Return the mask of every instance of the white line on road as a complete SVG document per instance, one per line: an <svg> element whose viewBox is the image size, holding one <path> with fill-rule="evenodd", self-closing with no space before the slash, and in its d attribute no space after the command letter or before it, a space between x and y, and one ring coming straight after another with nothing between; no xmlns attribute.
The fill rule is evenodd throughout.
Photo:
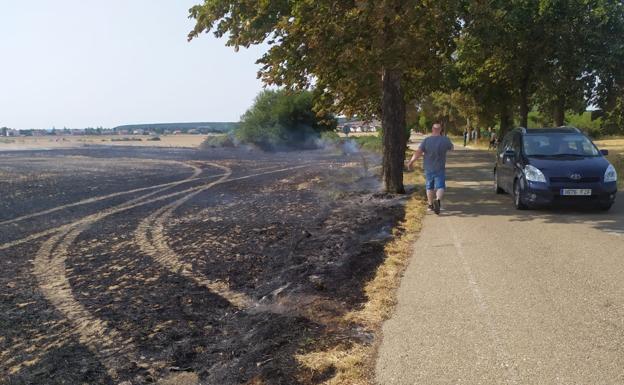
<svg viewBox="0 0 624 385"><path fill-rule="evenodd" d="M494 321L492 317L488 306L481 291L468 262L464 254L463 246L456 232L450 222L451 219L447 217L445 221L453 240L456 253L460 260L474 298L480 312L485 319L489 334L493 340L497 355L506 373L507 384L519 384L519 377L513 364L513 361L503 345Z"/></svg>

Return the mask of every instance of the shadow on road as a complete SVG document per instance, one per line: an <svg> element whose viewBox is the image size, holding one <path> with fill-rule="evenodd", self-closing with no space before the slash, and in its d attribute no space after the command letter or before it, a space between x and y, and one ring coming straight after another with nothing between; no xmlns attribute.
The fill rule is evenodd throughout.
<svg viewBox="0 0 624 385"><path fill-rule="evenodd" d="M450 153L447 168L447 189L444 215L450 215L464 217L495 216L507 217L510 222L538 221L542 223L563 224L582 224L589 225L599 230L624 236L624 205L621 198L607 213L591 207L544 208L522 211L514 209L511 196L506 194L498 195L494 193L492 183L493 153L475 150L463 150Z"/></svg>

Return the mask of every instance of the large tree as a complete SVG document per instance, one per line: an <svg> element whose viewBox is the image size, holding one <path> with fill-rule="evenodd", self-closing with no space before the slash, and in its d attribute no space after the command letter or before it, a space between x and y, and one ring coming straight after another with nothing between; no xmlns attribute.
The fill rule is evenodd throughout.
<svg viewBox="0 0 624 385"><path fill-rule="evenodd" d="M520 125L527 127L532 95L537 87L539 75L543 73L543 46L548 43L543 40L543 19L540 13L540 0L487 0L476 2L469 2L464 19L465 23L459 42L457 66L460 72L461 83L464 90L469 93L481 104L496 114L500 120L500 126L503 133L512 126L513 114L517 109L520 117Z"/></svg>
<svg viewBox="0 0 624 385"><path fill-rule="evenodd" d="M596 86L590 100L592 104L601 108L605 112L604 121L606 133L624 133L624 37L624 2L604 0L599 2L599 6L596 7L594 23L589 32L594 43L591 47L592 67L596 75Z"/></svg>
<svg viewBox="0 0 624 385"><path fill-rule="evenodd" d="M613 61L613 51L601 49L614 37L613 31L602 27L605 23L609 25L611 20L616 14L612 6L619 2L611 0L588 0L582 1L540 0L540 15L543 20L544 40L552 42L543 46L544 68L545 76L541 76L536 98L541 110L551 115L555 126L564 125L565 111L571 111L582 114L596 90L598 79L598 68L602 66L601 61Z"/></svg>
<svg viewBox="0 0 624 385"><path fill-rule="evenodd" d="M484 106L497 112L501 120L501 127L504 132L511 124L513 114L518 113L521 126L527 126L529 112L535 104L544 112L552 115L555 125L564 125L565 111L583 112L591 102L611 110L615 103L622 79L622 31L623 2L613 0L587 0L579 1L557 0L485 0L477 2L468 2L464 19L464 26L458 44L457 64L463 88Z"/></svg>
<svg viewBox="0 0 624 385"><path fill-rule="evenodd" d="M329 110L367 117L381 114L383 129L383 171L386 190L390 192L403 193L403 168L406 144L406 101L417 99L434 90L444 74L454 49L454 39L461 25L458 15L460 0L417 1L411 0L285 0L263 1L234 0L206 0L190 10L190 16L196 20L196 26L189 36L190 40L205 32L212 32L218 37L227 36L227 45L237 48L266 42L269 46L267 53L257 61L261 64L259 76L268 84L303 90L314 85L318 93L317 108L320 113Z"/></svg>

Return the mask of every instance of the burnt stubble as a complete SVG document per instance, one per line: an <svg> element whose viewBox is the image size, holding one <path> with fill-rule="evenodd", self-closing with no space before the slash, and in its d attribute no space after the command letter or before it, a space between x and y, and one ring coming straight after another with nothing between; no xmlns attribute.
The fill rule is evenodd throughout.
<svg viewBox="0 0 624 385"><path fill-rule="evenodd" d="M150 384L181 374L203 384L296 384L302 381L295 356L317 347L314 341L325 341L329 337L361 340L369 335L358 326L338 322L344 313L361 307L366 299L362 288L384 258L383 248L393 226L403 217L403 198L379 194L379 176L375 174L379 160L372 155L335 153L330 150L287 152L270 154L248 149L215 149L95 148L83 149L0 153L0 384ZM307 376L319 382L332 373Z"/></svg>

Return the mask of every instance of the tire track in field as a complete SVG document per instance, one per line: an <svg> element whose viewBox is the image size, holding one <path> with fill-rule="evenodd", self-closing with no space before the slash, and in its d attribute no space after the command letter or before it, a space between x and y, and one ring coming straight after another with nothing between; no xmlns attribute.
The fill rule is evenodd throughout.
<svg viewBox="0 0 624 385"><path fill-rule="evenodd" d="M67 232L63 232L52 237L44 242L36 256L33 272L37 279L39 288L46 299L69 321L79 338L79 342L88 348L98 359L106 369L109 376L115 380L119 379L117 369L123 366L125 360L131 360L137 362L138 355L134 346L131 341L124 341L119 332L109 326L107 322L95 317L75 298L67 275L65 262L69 254L69 247L87 226L82 224Z"/></svg>
<svg viewBox="0 0 624 385"><path fill-rule="evenodd" d="M163 192L172 187L169 185L158 190L131 200L125 203L90 215L72 223L50 231L45 232L54 235L41 245L34 259L32 272L45 299L55 307L73 327L73 334L77 334L80 342L93 352L107 370L108 374L115 379L117 375L117 369L123 362L118 357L125 357L125 362L132 360L138 363L136 350L130 341L124 341L118 332L108 326L106 322L92 316L88 310L75 299L67 276L65 263L69 253L69 248L81 233L94 223L111 215L144 205L173 197L196 190L198 187L149 199L152 196ZM11 372L16 373L25 366L21 364L17 364L12 368ZM28 363L31 365L40 359L36 357ZM49 344L50 348L57 345ZM213 178L221 175L212 176Z"/></svg>
<svg viewBox="0 0 624 385"><path fill-rule="evenodd" d="M69 250L80 234L96 222L107 217L130 209L182 195L182 197L158 210L154 217L161 228L162 241L155 244L153 251L166 247L171 250L164 240L164 221L172 214L175 209L196 195L216 185L271 174L308 167L303 165L262 172L230 179L231 170L226 167L206 162L206 164L225 170L225 173L211 176L220 178L213 182L149 199L149 197L162 192L171 187L166 187L134 199L123 204L90 215L71 224L55 230L57 233L42 244L34 259L32 272L45 299L53 305L73 327L73 333L78 336L80 343L84 344L99 360L113 379L118 379L118 370L122 368L124 363L139 361L138 351L132 340L124 340L122 335L106 322L92 315L73 295L67 272L66 261L69 255ZM224 284L209 280L189 270L182 275L221 295L235 306L248 306L253 302L244 295L232 291ZM176 253L172 251L166 258L170 258L164 266L171 269L179 268L174 273L181 272L177 263L181 263ZM154 369L158 369L159 362L145 363ZM161 218L165 214L165 218Z"/></svg>
<svg viewBox="0 0 624 385"><path fill-rule="evenodd" d="M191 264L183 261L179 254L168 245L165 232L165 224L171 217L176 209L198 194L218 184L223 184L255 177L273 173L288 171L306 167L308 165L302 165L265 172L257 173L241 177L229 179L225 177L191 193L159 209L139 223L135 235L135 239L141 250L157 262L174 273L179 274L201 286L205 287L212 292L219 295L227 300L233 305L241 309L257 305L256 301L243 293L232 290L227 283L210 279L204 275L194 271Z"/></svg>
<svg viewBox="0 0 624 385"><path fill-rule="evenodd" d="M0 225L6 225L48 214L65 209L81 205L93 203L104 200L120 196L149 190L178 184L185 183L199 176L203 170L196 165L189 162L173 161L154 161L154 163L182 165L193 169L193 173L191 176L179 181L171 182L163 184L129 190L90 198L76 202L58 206L53 208L21 216L7 220L0 221Z"/></svg>
<svg viewBox="0 0 624 385"><path fill-rule="evenodd" d="M231 174L231 171L226 171L226 175L201 189L188 194L165 206L159 209L140 222L134 235L136 244L138 244L142 252L149 256L155 261L169 270L181 275L186 278L228 300L230 303L239 308L244 308L250 306L253 301L244 294L232 291L227 284L223 282L210 280L203 276L194 272L191 264L183 261L175 251L171 249L166 240L164 227L165 222L169 220L174 211L183 204L198 194L218 184L225 182ZM224 166L223 170L228 170Z"/></svg>
<svg viewBox="0 0 624 385"><path fill-rule="evenodd" d="M222 176L222 174L203 177L197 177L193 175L180 181L176 181L158 185L151 186L139 189L120 192L119 195L129 194L135 192L145 191L157 188L161 188L161 189L134 199L130 201L114 207L115 208L121 207L135 201L140 200L164 191L170 188L187 183ZM3 244L0 244L0 250L9 249L16 246L33 241L46 236L68 229L81 220L96 214L92 214L77 220L79 221L67 224L54 228L42 231L17 240L7 242ZM192 188L178 193L179 194L192 190ZM175 195L175 194L164 197L162 198L165 199ZM41 212L36 215L42 215L48 212ZM86 204L83 202L76 202L76 204ZM110 208L99 212L101 213L111 209ZM109 194L107 197L102 199L112 198ZM57 211L57 207L49 210ZM27 219L25 217L19 220ZM11 221L16 221L17 219Z"/></svg>

